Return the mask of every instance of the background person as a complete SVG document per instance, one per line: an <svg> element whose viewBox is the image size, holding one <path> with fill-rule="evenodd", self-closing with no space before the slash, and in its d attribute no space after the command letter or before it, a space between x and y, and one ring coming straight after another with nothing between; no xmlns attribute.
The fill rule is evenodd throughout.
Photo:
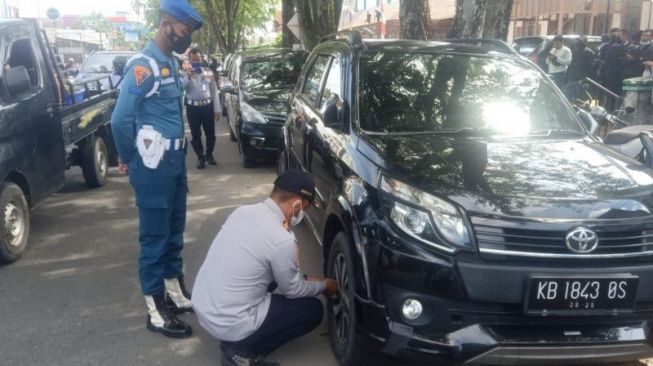
<svg viewBox="0 0 653 366"><path fill-rule="evenodd" d="M563 45L563 37L560 35L556 35L553 39L553 46L546 60L546 64L548 65L548 72L551 78L556 84L557 86L561 88L565 86L567 81L567 71L568 67L572 61L572 54L570 49Z"/></svg>
<svg viewBox="0 0 653 366"><path fill-rule="evenodd" d="M258 204L240 207L231 214L214 240L197 276L193 291L193 306L201 325L213 336L222 341L223 365L277 365L261 361L262 357L289 341L309 332L320 324L323 312L321 301L313 296L323 293L328 297L337 293L337 286L334 280L303 276L299 265L299 253L295 237L290 228L302 220L304 211L314 199L315 191L314 181L309 174L299 170L287 170L274 181L274 188L268 199ZM271 293L276 287L277 293Z"/></svg>
<svg viewBox="0 0 653 366"><path fill-rule="evenodd" d="M187 116L192 136L191 145L196 154L198 159L197 168L201 169L205 168L206 163L213 165L218 165L213 156L216 141L215 130L215 121L220 115L221 111L216 82L214 78L213 72L202 67L202 56L200 51L196 47L189 52L189 63L182 81L186 92L185 101ZM202 129L206 139L206 151L204 151L202 140Z"/></svg>

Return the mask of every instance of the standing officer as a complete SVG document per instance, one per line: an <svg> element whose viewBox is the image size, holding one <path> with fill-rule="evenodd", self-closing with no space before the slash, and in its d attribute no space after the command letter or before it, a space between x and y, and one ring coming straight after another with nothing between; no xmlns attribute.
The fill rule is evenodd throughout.
<svg viewBox="0 0 653 366"><path fill-rule="evenodd" d="M182 117L181 83L178 73L179 66L172 52L183 53L191 44L191 34L202 26L203 21L196 11L184 0L162 0L159 23L154 40L128 62L121 89L112 118L112 129L121 161L120 172L129 174L129 180L134 190L139 213L139 238L141 249L139 260L139 272L141 285L148 310L147 329L169 337L182 338L191 336L191 328L173 314L191 310L190 296L185 290L182 275L182 260L181 255L186 216L187 178L186 174L184 128Z"/></svg>
<svg viewBox="0 0 653 366"><path fill-rule="evenodd" d="M213 165L217 165L213 155L216 140L215 131L215 121L221 112L216 83L211 70L202 67L202 56L200 52L197 48L193 48L190 52L189 56L190 66L187 70L182 80L186 91L186 107L187 115L192 137L191 144L198 158L197 169L203 169L206 163ZM202 141L202 128L206 137L206 153L204 153Z"/></svg>

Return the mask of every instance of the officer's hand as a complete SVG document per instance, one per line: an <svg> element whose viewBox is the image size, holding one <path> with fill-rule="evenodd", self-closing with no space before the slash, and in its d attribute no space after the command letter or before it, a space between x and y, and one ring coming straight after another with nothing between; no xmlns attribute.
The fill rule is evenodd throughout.
<svg viewBox="0 0 653 366"><path fill-rule="evenodd" d="M307 281L311 281L318 282L325 280L322 278L317 276L307 275L306 278Z"/></svg>
<svg viewBox="0 0 653 366"><path fill-rule="evenodd" d="M326 286L324 293L323 291L324 296L328 298L338 294L338 287L336 281L333 279L328 278L323 280Z"/></svg>
<svg viewBox="0 0 653 366"><path fill-rule="evenodd" d="M217 112L219 113L214 113L214 116L215 120L219 121L221 117L221 113Z"/></svg>
<svg viewBox="0 0 653 366"><path fill-rule="evenodd" d="M129 165L120 163L118 166L118 172L123 175L127 175L128 173L128 166Z"/></svg>

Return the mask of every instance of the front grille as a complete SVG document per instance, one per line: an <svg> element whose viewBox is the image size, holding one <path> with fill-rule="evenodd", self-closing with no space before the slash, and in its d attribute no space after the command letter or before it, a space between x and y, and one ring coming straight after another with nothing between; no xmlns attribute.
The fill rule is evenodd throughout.
<svg viewBox="0 0 653 366"><path fill-rule="evenodd" d="M265 116L267 119L269 124L270 123L276 125L281 125L285 124L286 120L286 115L284 114L280 114L266 113Z"/></svg>
<svg viewBox="0 0 653 366"><path fill-rule="evenodd" d="M611 222L599 221L579 223L575 222L553 222L549 223L521 221L512 221L496 220L473 217L472 221L480 253L499 255L541 257L568 258L599 258L622 257L636 257L646 255L653 255L653 219L622 220ZM572 251L567 247L565 238L570 231L579 226L587 227L597 234L599 241L597 248L590 253L584 254L579 254Z"/></svg>

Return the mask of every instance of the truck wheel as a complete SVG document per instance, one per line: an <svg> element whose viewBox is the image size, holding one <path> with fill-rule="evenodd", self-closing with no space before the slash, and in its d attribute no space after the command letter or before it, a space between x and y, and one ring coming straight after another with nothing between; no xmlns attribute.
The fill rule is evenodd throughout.
<svg viewBox="0 0 653 366"><path fill-rule="evenodd" d="M108 157L106 145L103 138L100 136L94 136L89 143L85 144L83 149L81 166L86 184L92 188L97 188L105 185L107 179L108 165Z"/></svg>
<svg viewBox="0 0 653 366"><path fill-rule="evenodd" d="M0 185L0 218L2 225L0 225L0 263L10 263L18 259L25 249L28 241L30 226L30 218L29 207L23 191L15 184L10 182L5 182Z"/></svg>
<svg viewBox="0 0 653 366"><path fill-rule="evenodd" d="M327 318L329 329L329 338L332 350L339 364L343 366L353 366L373 364L381 366L387 360L376 352L371 352L366 345L362 344L360 337L356 332L357 322L357 316L355 307L354 288L355 281L353 263L354 263L351 251L351 243L346 234L340 231L334 239L328 256L327 269L327 277L335 279L339 289L339 295L327 299Z"/></svg>

